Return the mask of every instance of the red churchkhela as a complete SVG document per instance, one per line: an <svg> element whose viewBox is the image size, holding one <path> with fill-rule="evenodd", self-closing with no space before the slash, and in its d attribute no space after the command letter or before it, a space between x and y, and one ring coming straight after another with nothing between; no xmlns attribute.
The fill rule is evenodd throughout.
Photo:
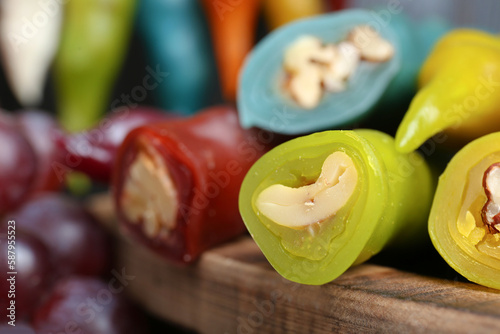
<svg viewBox="0 0 500 334"><path fill-rule="evenodd" d="M256 129L244 130L239 125L236 110L231 107L221 106L207 109L190 118L172 120L144 126L133 130L125 139L118 152L114 174L114 198L121 226L149 248L164 257L179 263L188 263L194 261L205 250L243 233L245 229L238 211L238 195L243 178L252 164L269 149L274 135Z"/></svg>

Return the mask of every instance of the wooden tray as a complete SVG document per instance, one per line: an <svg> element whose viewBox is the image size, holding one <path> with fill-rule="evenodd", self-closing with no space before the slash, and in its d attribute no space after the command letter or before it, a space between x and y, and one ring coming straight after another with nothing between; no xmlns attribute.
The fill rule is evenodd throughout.
<svg viewBox="0 0 500 334"><path fill-rule="evenodd" d="M500 333L500 291L486 288L466 282L444 263L430 246L424 251L397 257L386 252L368 263L354 267L333 282L322 286L307 286L288 281L275 272L250 237L243 237L205 253L195 265L188 267L179 267L167 263L152 253L122 236L117 236L116 268L134 277L125 289L136 301L151 312L171 323L202 333L389 333ZM114 219L111 203L107 197L98 197L91 200L91 210L104 222L109 225ZM406 269L413 268L420 272L433 272L435 266L439 266L436 272L448 278L429 277L418 273L404 271L384 264L393 262Z"/></svg>

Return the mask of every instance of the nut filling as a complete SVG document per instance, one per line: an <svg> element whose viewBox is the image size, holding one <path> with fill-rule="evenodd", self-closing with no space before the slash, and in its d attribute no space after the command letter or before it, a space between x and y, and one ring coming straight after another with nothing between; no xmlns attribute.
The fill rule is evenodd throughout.
<svg viewBox="0 0 500 334"><path fill-rule="evenodd" d="M356 70L361 60L373 62L386 62L394 56L394 47L384 39L371 27L367 25L361 25L353 28L349 33L346 40L336 44L323 44L319 38L309 35L301 36L286 49L284 56L283 64L286 74L285 88L299 105L306 109L312 109L319 104L324 91L335 93L346 89L346 82Z"/></svg>
<svg viewBox="0 0 500 334"><path fill-rule="evenodd" d="M177 192L171 177L167 168L160 156L152 149L148 148L139 152L130 166L129 171L124 182L123 193L121 199L121 203L122 211L129 222L134 223L142 222L143 231L149 237L154 237L162 235L166 235L175 227L179 205L178 200Z"/></svg>
<svg viewBox="0 0 500 334"><path fill-rule="evenodd" d="M322 168L321 173L315 183L308 185L296 188L289 187L279 184L272 185L262 191L259 195L256 202L257 209L265 216L276 223L280 225L295 229L304 228L312 224L319 223L334 216L347 202L355 190L358 180L358 174L355 166L351 158L346 154L342 152L334 152L325 159Z"/></svg>
<svg viewBox="0 0 500 334"><path fill-rule="evenodd" d="M500 232L500 163L494 163L485 171L483 179L483 186L485 193L487 197L487 201L482 210L481 215L483 222L491 234L495 234Z"/></svg>

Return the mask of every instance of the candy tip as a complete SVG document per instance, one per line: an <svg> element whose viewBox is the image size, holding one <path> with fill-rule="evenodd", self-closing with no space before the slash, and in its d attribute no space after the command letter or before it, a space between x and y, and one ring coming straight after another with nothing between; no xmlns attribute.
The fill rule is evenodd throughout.
<svg viewBox="0 0 500 334"><path fill-rule="evenodd" d="M43 98L43 94L41 89L37 87L27 87L29 88L21 89L17 89L19 90L14 89L14 94L16 98L21 105L26 108L33 107L37 107L41 102Z"/></svg>
<svg viewBox="0 0 500 334"><path fill-rule="evenodd" d="M400 153L407 154L412 152L416 150L419 146L419 144L415 145L414 140L410 140L413 139L408 137L409 136L404 136L400 135L400 132L398 131L395 138L395 146L396 150Z"/></svg>

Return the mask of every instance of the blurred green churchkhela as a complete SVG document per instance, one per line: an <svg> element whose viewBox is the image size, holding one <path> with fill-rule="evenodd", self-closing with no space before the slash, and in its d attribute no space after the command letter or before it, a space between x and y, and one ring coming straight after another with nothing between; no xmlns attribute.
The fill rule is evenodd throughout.
<svg viewBox="0 0 500 334"><path fill-rule="evenodd" d="M61 124L70 131L76 131L88 128L96 123L106 111L110 110L110 93L125 57L125 52L130 38L136 1L132 0L72 0L65 3L65 13L61 41L54 65L55 90L57 110Z"/></svg>

